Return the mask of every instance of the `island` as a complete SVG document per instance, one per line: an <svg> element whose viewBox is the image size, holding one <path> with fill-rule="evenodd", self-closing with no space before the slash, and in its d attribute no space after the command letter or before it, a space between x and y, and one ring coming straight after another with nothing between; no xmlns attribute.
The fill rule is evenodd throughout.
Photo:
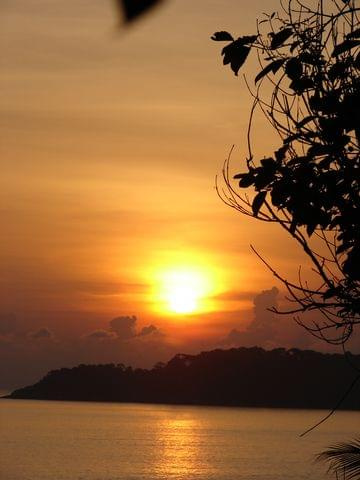
<svg viewBox="0 0 360 480"><path fill-rule="evenodd" d="M166 363L159 363L151 369L136 369L119 364L83 365L51 371L36 384L15 390L6 398L17 399L154 403L224 406L329 409L336 407L340 400L345 397L338 408L356 410L360 410L360 381L356 382L358 374L353 365L360 365L360 355L326 354L310 350L288 349L279 348L269 351L256 347L251 348L234 348L227 350L218 349L194 355L178 354Z"/></svg>

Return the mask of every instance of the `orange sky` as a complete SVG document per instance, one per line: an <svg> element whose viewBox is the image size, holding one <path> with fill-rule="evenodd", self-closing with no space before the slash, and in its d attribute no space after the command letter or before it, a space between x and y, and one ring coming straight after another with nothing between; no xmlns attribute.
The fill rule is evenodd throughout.
<svg viewBox="0 0 360 480"><path fill-rule="evenodd" d="M115 317L137 315L137 331L152 324L162 333L150 358L167 357L172 347L182 349L194 342L194 349L214 345L232 329L244 329L254 318L254 296L277 285L273 278L250 252L249 244L253 243L278 267L294 273L301 260L292 246L276 229L240 216L222 204L214 189L214 180L232 144L236 144L234 162L240 162L246 154L246 130L250 101L242 79L221 66L220 47L208 38L216 30L227 29L237 34L254 34L255 17L264 10L264 1L206 0L171 0L129 29L118 28L112 1L4 0L0 7L1 85L1 157L2 161L0 199L1 219L0 272L1 290L0 335L7 360L13 363L26 361L16 353L25 349L45 367L81 361L104 360L103 345L94 347L78 340L93 332L108 332L109 321ZM210 311L198 313L186 318L159 310L154 299L155 276L167 265L171 267L186 264L212 272L215 283ZM262 119L257 119L255 141L258 156L271 152L273 138ZM118 346L120 359L146 364L143 346ZM8 326L10 313L16 320L16 327L1 330L1 317ZM249 75L255 71L256 59L252 58L246 70ZM268 0L265 8L271 12L279 2ZM102 340L113 341L114 331ZM73 350L84 352L76 356Z"/></svg>

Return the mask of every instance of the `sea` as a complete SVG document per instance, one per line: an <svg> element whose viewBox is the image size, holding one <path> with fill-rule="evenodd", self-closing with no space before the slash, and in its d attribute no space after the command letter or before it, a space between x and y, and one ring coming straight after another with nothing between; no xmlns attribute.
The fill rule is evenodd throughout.
<svg viewBox="0 0 360 480"><path fill-rule="evenodd" d="M335 478L326 474L326 466L315 462L315 455L332 444L353 439L359 436L360 424L360 412L337 412L326 422L304 437L299 435L322 418L329 412L318 410L262 409L189 406L42 401L0 399L0 480L211 480L294 480Z"/></svg>

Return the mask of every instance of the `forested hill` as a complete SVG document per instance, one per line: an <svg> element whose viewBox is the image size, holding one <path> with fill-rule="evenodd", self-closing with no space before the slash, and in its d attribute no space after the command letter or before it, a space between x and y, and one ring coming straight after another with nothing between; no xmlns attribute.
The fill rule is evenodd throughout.
<svg viewBox="0 0 360 480"><path fill-rule="evenodd" d="M353 381L357 374L342 355L321 353L310 351L276 349L268 351L255 347L204 352L194 356L178 354L166 364L158 364L152 370L134 369L120 365L109 364L103 365L81 365L72 369L65 368L49 372L44 378L34 385L14 391L9 398L20 399L72 400L93 401L136 402L182 404L219 405L254 407L327 408L332 408L338 401ZM342 408L351 409L360 409L360 388L358 383L342 404ZM360 366L360 355L352 356L352 361Z"/></svg>

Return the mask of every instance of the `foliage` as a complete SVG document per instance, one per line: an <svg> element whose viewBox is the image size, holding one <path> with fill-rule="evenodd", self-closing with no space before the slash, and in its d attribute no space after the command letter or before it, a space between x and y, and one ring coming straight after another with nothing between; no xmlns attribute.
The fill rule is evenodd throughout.
<svg viewBox="0 0 360 480"><path fill-rule="evenodd" d="M308 321L297 317L297 321L315 336L333 344L344 344L360 321L360 191L359 187L360 171L360 27L357 0L328 1L310 0L305 4L300 0L290 0L282 12L264 16L258 23L256 34L235 39L227 32L216 32L212 38L216 42L229 42L222 51L224 65L230 65L236 76L252 50L256 52L261 68L255 79L254 90L245 79L254 100L249 122L246 170L236 175L240 189L251 190L254 195L244 194L234 186L230 175L229 158L225 163L223 171L224 186L217 185L219 194L226 203L243 214L252 216L260 220L278 223L303 249L319 279L319 283L313 288L299 276L299 281L294 283L281 276L258 254L261 259L284 284L296 307L287 313L299 314L310 311L321 312L324 319ZM279 148L272 154L258 161L252 156L251 133L254 110L259 107L280 138Z"/></svg>
<svg viewBox="0 0 360 480"><path fill-rule="evenodd" d="M335 473L338 479L342 476L346 479L360 479L360 439L358 439L348 443L339 443L329 447L326 451L322 452L318 457L319 460L329 462L329 471Z"/></svg>

